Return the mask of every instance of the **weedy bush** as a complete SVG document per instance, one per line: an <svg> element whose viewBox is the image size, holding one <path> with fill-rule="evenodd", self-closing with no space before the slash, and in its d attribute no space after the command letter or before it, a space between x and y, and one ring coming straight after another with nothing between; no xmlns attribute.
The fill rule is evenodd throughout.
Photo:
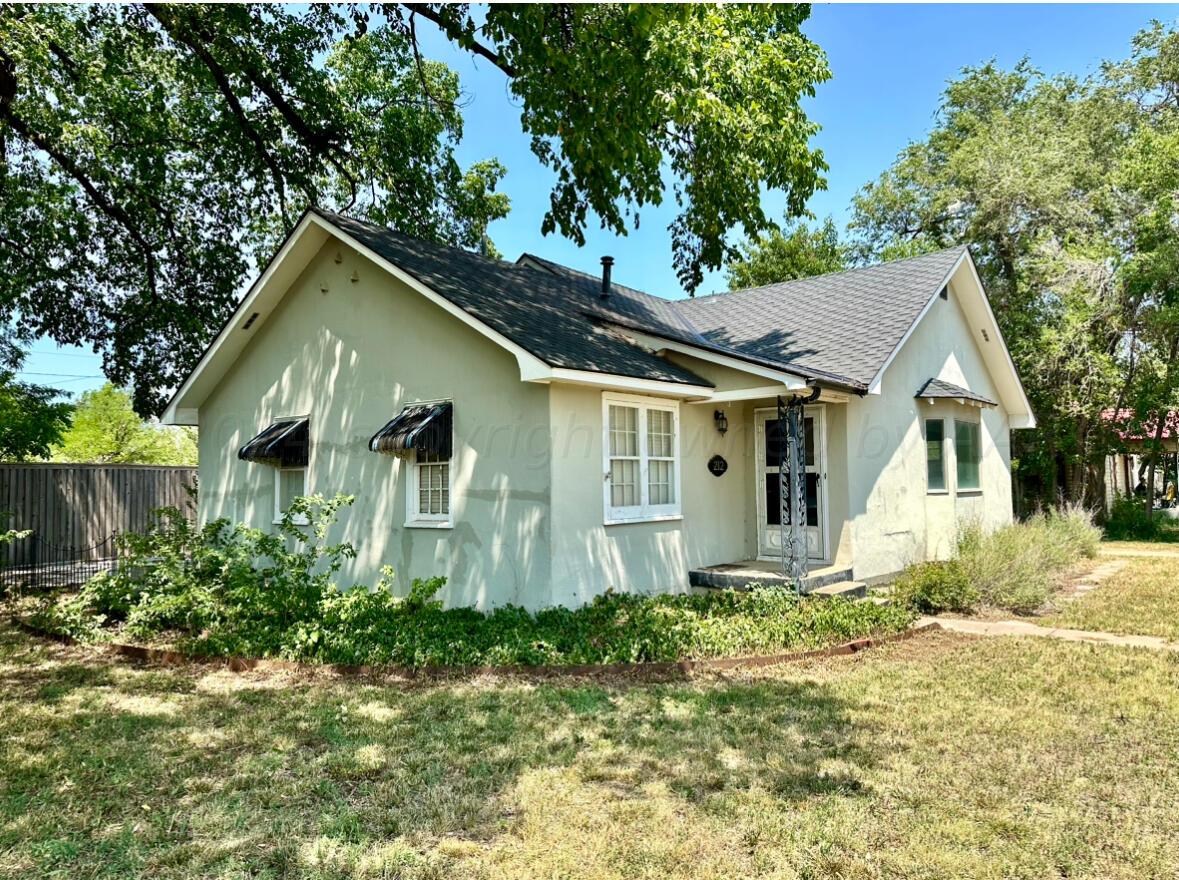
<svg viewBox="0 0 1179 880"><path fill-rule="evenodd" d="M445 665L520 665L630 662L728 656L824 646L856 638L903 630L913 619L907 608L821 599L799 599L781 589L687 595L642 596L610 593L579 609L553 608L532 612L511 605L485 613L469 608L446 609L436 597L444 578L415 579L405 597L393 594L393 574L388 568L376 589L337 590L331 581L344 559L354 555L348 544L324 545L322 541L338 507L350 499L296 501L275 536L221 521L197 530L177 512L167 511L159 527L145 535L126 539L127 561L115 572L95 578L76 598L47 608L36 623L79 638L100 639L114 631L142 641L168 641L193 656L258 656L350 664ZM307 516L312 526L304 529L291 523L296 513Z"/></svg>
<svg viewBox="0 0 1179 880"><path fill-rule="evenodd" d="M324 539L340 508L353 502L347 495L325 501L320 495L296 499L284 514L274 534L220 519L198 529L175 507L158 510L158 523L144 533L120 536L120 566L96 576L73 598L44 611L37 623L56 623L56 629L74 636L100 635L104 628L116 624L131 638L150 639L165 635L200 648L201 653L230 654L245 650L266 654L282 650L291 627L317 614L323 597L336 590L332 581L343 561L356 555L350 544L325 544Z"/></svg>
<svg viewBox="0 0 1179 880"><path fill-rule="evenodd" d="M909 566L892 585L892 601L920 613L938 613L946 611L966 613L974 609L980 601L979 590L971 583L958 560L945 561L927 562Z"/></svg>
<svg viewBox="0 0 1179 880"><path fill-rule="evenodd" d="M1112 505L1105 529L1106 536L1112 540L1158 541L1167 536L1167 530L1159 518L1148 512L1142 499L1123 496L1119 496Z"/></svg>
<svg viewBox="0 0 1179 880"><path fill-rule="evenodd" d="M1100 534L1089 513L1079 506L1070 506L987 532L977 523L968 523L960 530L956 558L966 576L985 604L1019 613L1029 613L1042 605L1057 586L1061 572L1083 557L1094 558L1098 549Z"/></svg>

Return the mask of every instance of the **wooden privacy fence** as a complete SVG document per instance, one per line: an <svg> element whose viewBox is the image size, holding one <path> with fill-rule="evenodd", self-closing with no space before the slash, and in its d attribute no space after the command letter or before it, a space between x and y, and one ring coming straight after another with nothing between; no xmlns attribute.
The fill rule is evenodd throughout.
<svg viewBox="0 0 1179 880"><path fill-rule="evenodd" d="M189 512L192 499L189 490L196 485L196 468L167 466L39 463L35 464L0 464L0 530L32 530L33 536L0 545L0 569L54 564L113 555L112 535L129 531L141 531L153 521L152 512L159 507L173 506Z"/></svg>

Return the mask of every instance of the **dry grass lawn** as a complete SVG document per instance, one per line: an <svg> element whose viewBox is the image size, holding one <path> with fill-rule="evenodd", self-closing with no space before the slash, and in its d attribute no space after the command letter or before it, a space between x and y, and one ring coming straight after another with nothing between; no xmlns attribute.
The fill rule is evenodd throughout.
<svg viewBox="0 0 1179 880"><path fill-rule="evenodd" d="M144 668L113 661L95 650L49 645L0 626L0 876L8 878L419 878L877 878L1173 878L1179 869L1179 657L1040 640L977 640L934 633L855 656L740 675L652 683L494 680L408 686L316 677L237 675L217 670Z"/></svg>
<svg viewBox="0 0 1179 880"><path fill-rule="evenodd" d="M1050 626L1118 633L1156 636L1179 642L1179 553L1173 558L1127 558L1122 569L1105 580L1093 591L1061 605L1055 613L1039 618L1035 622Z"/></svg>

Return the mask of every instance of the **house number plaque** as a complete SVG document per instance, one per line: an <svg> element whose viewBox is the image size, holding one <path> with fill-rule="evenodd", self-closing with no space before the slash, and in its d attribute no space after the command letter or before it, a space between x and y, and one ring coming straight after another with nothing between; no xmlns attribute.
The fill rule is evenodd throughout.
<svg viewBox="0 0 1179 880"><path fill-rule="evenodd" d="M717 477L721 476L727 471L728 465L726 460L721 455L715 455L708 461L707 466L710 473Z"/></svg>

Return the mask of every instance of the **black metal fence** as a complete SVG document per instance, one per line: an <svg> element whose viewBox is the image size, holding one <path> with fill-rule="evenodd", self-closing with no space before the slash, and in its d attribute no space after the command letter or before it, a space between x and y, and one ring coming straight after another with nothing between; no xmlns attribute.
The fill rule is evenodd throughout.
<svg viewBox="0 0 1179 880"><path fill-rule="evenodd" d="M46 541L35 532L13 541L20 546L19 564L0 565L0 593L9 595L26 592L60 589L82 585L99 572L113 570L119 557L115 533L89 546L62 545Z"/></svg>

